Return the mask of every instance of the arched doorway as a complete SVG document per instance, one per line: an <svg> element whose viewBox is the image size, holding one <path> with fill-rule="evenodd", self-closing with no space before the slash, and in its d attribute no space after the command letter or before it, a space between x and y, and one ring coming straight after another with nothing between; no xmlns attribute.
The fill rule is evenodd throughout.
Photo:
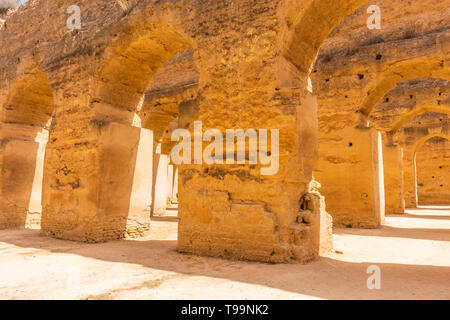
<svg viewBox="0 0 450 320"><path fill-rule="evenodd" d="M434 133L419 140L416 146L414 156L414 166L416 178L416 202L418 206L441 206L450 205L450 188L448 185L448 168L450 163L449 154L449 136L444 134Z"/></svg>

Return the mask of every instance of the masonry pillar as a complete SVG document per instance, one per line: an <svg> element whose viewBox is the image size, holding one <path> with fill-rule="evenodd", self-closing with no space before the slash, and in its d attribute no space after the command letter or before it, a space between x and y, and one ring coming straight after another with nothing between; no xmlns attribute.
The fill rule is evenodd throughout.
<svg viewBox="0 0 450 320"><path fill-rule="evenodd" d="M1 166L0 185L0 229L10 228L25 227L27 214L30 204L32 193L38 155L40 144L36 140L39 132L35 127L27 125L7 123L2 123L0 129L0 135L1 139L0 150L0 162Z"/></svg>
<svg viewBox="0 0 450 320"><path fill-rule="evenodd" d="M413 147L407 147L404 152L403 164L404 178L404 190L405 208L417 208L416 197L416 170L415 165L414 152Z"/></svg>
<svg viewBox="0 0 450 320"><path fill-rule="evenodd" d="M403 152L402 148L396 145L384 145L383 153L384 159L384 174L386 201L386 214L403 214L405 209L405 205L403 185Z"/></svg>
<svg viewBox="0 0 450 320"><path fill-rule="evenodd" d="M92 79L87 75L75 73L70 77L73 82L68 83L64 82L60 83L61 87L55 89L55 98L56 114L51 127L44 168L42 229L44 233L58 238L90 242L96 242L122 238L126 236L137 236L149 229L150 218L148 208L151 192L149 180L151 176L151 157L147 158L152 152L151 135L140 128L130 126L134 113L117 109L99 103L92 105L91 97ZM104 114L108 115L116 118L105 118ZM65 92L72 92L68 96Z"/></svg>
<svg viewBox="0 0 450 320"><path fill-rule="evenodd" d="M383 166L381 134L373 128L363 128L347 127L333 132L333 139L323 134L319 140L320 150L315 173L316 180L320 182L322 186L321 192L325 198L328 212L332 215L334 224L342 226L352 227L375 228L380 226L384 221L385 211Z"/></svg>
<svg viewBox="0 0 450 320"><path fill-rule="evenodd" d="M179 166L178 194L179 198L179 234L178 247L179 251L213 256L274 262L295 260L304 261L313 259L319 255L320 229L314 226L324 219L303 220L300 211L300 200L308 191L308 185L311 180L317 146L317 102L308 89L307 75L301 73L282 57L276 59L270 54L264 59L264 50L255 55L235 45L227 45L224 49L209 51L208 56L214 51L219 56L210 58L203 67L211 69L215 77L208 77L208 83L200 83L201 93L198 99L180 104L180 127L186 124L192 133L194 121L202 121L202 132L211 129L217 129L225 134L226 129L268 129L268 150L272 156L272 163L250 164L247 157L244 164L183 164ZM262 168L268 169L271 164L277 168L270 174L262 174ZM271 145L275 135L270 135L271 129L279 131L279 139ZM309 215L319 217L322 211L316 206ZM230 61L217 67L214 63L219 61ZM204 142L203 149L209 144ZM218 40L212 43L222 43Z"/></svg>
<svg viewBox="0 0 450 320"><path fill-rule="evenodd" d="M143 231L148 230L149 224L149 219L151 211L152 195L153 173L153 132L147 129L141 128L135 168L131 194L129 212L127 222L127 234L131 237L141 235Z"/></svg>

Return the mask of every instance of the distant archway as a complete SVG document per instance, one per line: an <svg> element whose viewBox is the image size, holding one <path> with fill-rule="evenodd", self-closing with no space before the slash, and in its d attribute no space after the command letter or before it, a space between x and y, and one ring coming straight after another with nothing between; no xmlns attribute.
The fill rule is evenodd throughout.
<svg viewBox="0 0 450 320"><path fill-rule="evenodd" d="M423 106L415 108L409 112L405 114L393 124L391 128L387 133L387 134L391 135L395 135L404 125L416 117L428 112L433 112L446 114L450 114L450 108L449 106L441 105L425 105L427 106Z"/></svg>
<svg viewBox="0 0 450 320"><path fill-rule="evenodd" d="M413 166L415 183L414 182L415 192L416 206L420 204L419 194L418 189L418 180L417 159L417 155L419 150L429 141L435 138L441 138L450 141L450 136L446 134L440 133L432 133L422 138L417 142L415 147L414 150L414 162ZM446 204L448 205L450 203L438 203L441 204ZM444 169L443 166L442 169Z"/></svg>
<svg viewBox="0 0 450 320"><path fill-rule="evenodd" d="M416 78L427 77L441 78L446 80L450 80L450 72L449 68L445 66L441 57L438 56L425 59L416 59L404 61L400 61L386 69L381 75L378 81L373 84L363 102L359 112L365 116L369 116L376 104L381 99L396 86L398 82L404 81Z"/></svg>

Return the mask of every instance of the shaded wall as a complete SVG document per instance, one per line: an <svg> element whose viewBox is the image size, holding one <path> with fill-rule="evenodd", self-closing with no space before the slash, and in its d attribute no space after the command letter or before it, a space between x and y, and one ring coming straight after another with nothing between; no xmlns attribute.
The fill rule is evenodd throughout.
<svg viewBox="0 0 450 320"><path fill-rule="evenodd" d="M417 151L416 156L417 187L418 199L418 205L450 205L450 141L443 138L436 137L429 140Z"/></svg>

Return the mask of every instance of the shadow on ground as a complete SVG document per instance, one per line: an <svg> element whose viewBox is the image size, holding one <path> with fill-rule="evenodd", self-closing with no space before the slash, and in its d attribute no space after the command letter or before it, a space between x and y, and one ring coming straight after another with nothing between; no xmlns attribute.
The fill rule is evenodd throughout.
<svg viewBox="0 0 450 320"><path fill-rule="evenodd" d="M111 290L102 294L93 295L92 298L120 298L122 292L145 289L152 290L177 277L182 277L175 281L177 287L184 289L184 281L190 277L201 277L198 286L208 286L207 278L231 280L236 291L242 285L257 285L312 297L330 299L450 299L450 267L442 266L397 263L357 262L348 261L345 254L333 253L308 264L281 264L275 265L241 261L233 261L187 255L176 252L176 240L126 240L95 244L86 244L44 237L38 230L5 230L0 232L0 261L10 254L12 248L1 244L8 244L23 248L33 248L26 255L38 255L44 250L48 253L67 254L114 263L134 264L144 267L147 272L170 272L171 276L164 276L158 280L147 280ZM369 237L390 237L446 241L450 241L449 229L432 229L398 228L383 226L383 228L374 230L336 229L337 236L356 234ZM382 290L368 290L366 284L368 276L367 267L377 264L382 270ZM364 243L357 244L370 254L371 247L364 248ZM213 289L210 299L217 298ZM195 299L187 294L186 298ZM412 255L415 249L411 248ZM237 294L237 298L243 297Z"/></svg>

